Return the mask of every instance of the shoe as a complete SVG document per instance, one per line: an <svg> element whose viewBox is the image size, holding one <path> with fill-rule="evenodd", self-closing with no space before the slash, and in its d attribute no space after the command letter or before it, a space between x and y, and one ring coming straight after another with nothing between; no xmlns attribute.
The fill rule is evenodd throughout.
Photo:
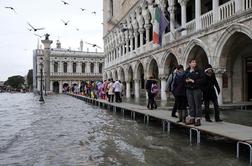
<svg viewBox="0 0 252 166"><path fill-rule="evenodd" d="M200 126L201 124L201 123L200 119L196 119L194 125L196 126Z"/></svg>
<svg viewBox="0 0 252 166"><path fill-rule="evenodd" d="M190 125L195 124L195 119L189 119L189 121L187 117L185 123L186 125Z"/></svg>
<svg viewBox="0 0 252 166"><path fill-rule="evenodd" d="M223 120L219 118L214 120L216 121L214 122L222 122Z"/></svg>
<svg viewBox="0 0 252 166"><path fill-rule="evenodd" d="M206 118L205 120L208 122L214 122L210 119Z"/></svg>

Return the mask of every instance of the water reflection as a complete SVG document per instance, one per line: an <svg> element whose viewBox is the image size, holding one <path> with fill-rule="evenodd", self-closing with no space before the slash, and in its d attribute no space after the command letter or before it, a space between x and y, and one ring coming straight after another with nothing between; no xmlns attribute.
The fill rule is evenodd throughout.
<svg viewBox="0 0 252 166"><path fill-rule="evenodd" d="M46 96L46 104L39 104L38 97L31 94L0 94L0 135L0 165L47 165L110 165L156 165L216 165L247 165L248 161L238 160L235 159L235 147L231 144L221 141L219 143L206 141L199 146L189 144L188 136L183 129L173 128L171 136L162 132L160 122L153 123L149 126L143 125L142 120L134 121L127 118L123 118L118 114L114 114L108 111L86 104L82 101L71 97L62 95L54 96Z"/></svg>

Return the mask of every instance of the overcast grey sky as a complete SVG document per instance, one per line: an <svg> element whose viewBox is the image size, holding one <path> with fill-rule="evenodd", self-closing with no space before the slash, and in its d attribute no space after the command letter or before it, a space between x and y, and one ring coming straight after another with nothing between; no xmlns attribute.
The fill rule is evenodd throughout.
<svg viewBox="0 0 252 166"><path fill-rule="evenodd" d="M71 5L65 5L59 0L0 0L0 20L1 24L0 29L0 81L5 81L9 76L16 75L27 75L28 70L32 68L32 50L37 48L38 37L34 35L34 32L31 32L27 29L30 28L27 23L28 22L36 28L43 27L46 29L36 33L42 35L46 33L50 33L50 38L53 42L52 47L55 47L56 40L59 39L63 48L69 48L77 50L79 46L80 39L84 41L84 51L89 47L89 51L96 51L92 46L85 44L85 42L95 43L103 48L102 31L102 0L64 0ZM5 8L6 6L10 6L14 7L17 13ZM68 26L64 25L61 19L66 21L70 20ZM93 10L97 12L97 15L92 14ZM79 8L88 9L84 12ZM102 49L97 51L103 51ZM79 31L76 30L77 27Z"/></svg>

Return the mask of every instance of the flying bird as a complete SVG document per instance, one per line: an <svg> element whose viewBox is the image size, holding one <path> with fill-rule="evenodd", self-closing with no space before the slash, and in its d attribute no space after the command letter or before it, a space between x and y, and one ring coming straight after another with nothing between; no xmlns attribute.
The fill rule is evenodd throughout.
<svg viewBox="0 0 252 166"><path fill-rule="evenodd" d="M96 44L92 44L92 43L85 42L86 44L91 45L93 46L91 47L96 47L102 49L101 47Z"/></svg>
<svg viewBox="0 0 252 166"><path fill-rule="evenodd" d="M92 14L96 15L96 11L93 11Z"/></svg>
<svg viewBox="0 0 252 166"><path fill-rule="evenodd" d="M35 32L39 30L44 30L46 28L34 28L28 21L28 25L32 28L32 30ZM30 28L29 30L31 31Z"/></svg>
<svg viewBox="0 0 252 166"><path fill-rule="evenodd" d="M69 5L69 3L65 1L61 0L61 3L62 1L64 5Z"/></svg>
<svg viewBox="0 0 252 166"><path fill-rule="evenodd" d="M11 6L7 6L4 8L9 9L15 12L16 14L16 10L12 7Z"/></svg>
<svg viewBox="0 0 252 166"><path fill-rule="evenodd" d="M46 35L42 35L34 34L36 36L40 38L41 38Z"/></svg>
<svg viewBox="0 0 252 166"><path fill-rule="evenodd" d="M66 22L65 21L61 19L61 20L64 24L66 27L70 21L70 20Z"/></svg>
<svg viewBox="0 0 252 166"><path fill-rule="evenodd" d="M80 8L82 12L83 10L83 12L87 9L83 8Z"/></svg>

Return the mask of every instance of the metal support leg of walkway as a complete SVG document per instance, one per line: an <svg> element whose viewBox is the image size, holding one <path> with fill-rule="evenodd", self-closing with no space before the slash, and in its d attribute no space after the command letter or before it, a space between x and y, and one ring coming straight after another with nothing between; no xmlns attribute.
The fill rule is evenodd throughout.
<svg viewBox="0 0 252 166"><path fill-rule="evenodd" d="M240 154L240 144L242 144L248 146L250 151L250 164L252 164L252 145L246 142L240 141L238 142L237 143L237 158L239 158Z"/></svg>
<svg viewBox="0 0 252 166"><path fill-rule="evenodd" d="M121 112L124 118L125 111L124 108L121 108Z"/></svg>
<svg viewBox="0 0 252 166"><path fill-rule="evenodd" d="M197 144L200 144L200 131L198 129L194 128L190 128L190 143L192 143L192 131L195 131L197 135Z"/></svg>
<svg viewBox="0 0 252 166"><path fill-rule="evenodd" d="M145 122L148 126L149 122L149 115L146 115L145 113L144 118L144 124Z"/></svg>
<svg viewBox="0 0 252 166"><path fill-rule="evenodd" d="M164 120L162 121L162 125L163 125L163 132L165 132L166 129L167 129L167 133L170 134L170 131L171 131L171 122L170 121ZM166 125L167 124L167 125ZM166 127L167 126L167 127Z"/></svg>

